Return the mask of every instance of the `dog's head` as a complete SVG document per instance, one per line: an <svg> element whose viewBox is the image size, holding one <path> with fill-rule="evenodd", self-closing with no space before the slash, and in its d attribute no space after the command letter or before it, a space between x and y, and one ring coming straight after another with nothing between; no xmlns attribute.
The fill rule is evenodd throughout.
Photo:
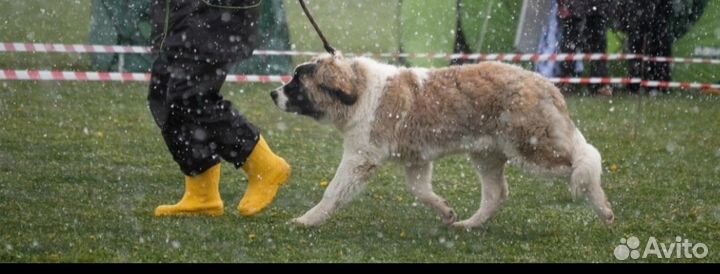
<svg viewBox="0 0 720 274"><path fill-rule="evenodd" d="M327 54L323 54L309 62L299 65L295 70L291 81L271 93L272 100L281 110L311 117L320 120L325 118L336 119L346 113L357 103L363 84L352 59L345 59L339 54L334 56Z"/></svg>

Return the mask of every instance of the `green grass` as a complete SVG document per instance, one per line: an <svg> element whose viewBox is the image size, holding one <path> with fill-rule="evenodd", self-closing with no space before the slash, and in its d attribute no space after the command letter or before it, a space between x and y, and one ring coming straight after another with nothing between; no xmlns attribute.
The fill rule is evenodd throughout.
<svg viewBox="0 0 720 274"><path fill-rule="evenodd" d="M720 1L716 0L709 0L704 14L691 30L684 36L674 44L673 54L684 57L689 56L694 56L695 47L699 46L716 48L720 48L720 23L717 19L720 14ZM717 73L718 69L718 65L682 64L675 64L673 67L673 77L680 81L693 81L715 83L720 82L720 74Z"/></svg>
<svg viewBox="0 0 720 274"><path fill-rule="evenodd" d="M286 221L303 213L322 197L321 181L331 179L342 151L338 134L330 127L276 110L266 93L272 85L227 86L225 93L263 132L275 150L288 159L295 169L291 184L283 189L270 211L256 218L242 218L234 211L247 183L242 173L225 164L221 187L227 214L219 218L152 218L152 208L162 203L175 202L182 194L182 177L167 152L145 106L145 85L130 84L1 82L0 101L0 213L0 261L89 262L555 262L615 262L612 251L622 237L636 236L644 241L651 235L666 243L676 236L707 244L711 252L704 262L719 262L720 189L718 185L720 153L717 98L688 95L665 96L655 99L617 98L612 101L575 97L567 99L579 127L603 154L605 169L617 164L618 171L605 170L604 184L617 216L617 224L611 231L604 228L585 204L571 202L564 182L533 177L512 168L508 173L511 200L485 230L467 233L445 228L432 211L417 203L405 190L403 174L397 165L386 165L362 195L319 230L297 229ZM478 207L480 191L477 179L464 156L456 156L439 161L434 176L435 189L449 200L462 217L467 217Z"/></svg>
<svg viewBox="0 0 720 274"><path fill-rule="evenodd" d="M0 42L56 43L67 44L83 44L87 43L88 32L90 28L90 14L91 0L85 0L24 0L22 1L2 1L0 7ZM58 54L0 53L0 69L47 69L51 70L80 69L86 70L90 68L90 56L78 54Z"/></svg>
<svg viewBox="0 0 720 274"><path fill-rule="evenodd" d="M323 32L333 47L344 52L397 52L398 40L397 36L398 30L396 24L397 5L395 1L375 0L353 1L321 0L308 1L308 7ZM300 50L323 51L322 43L312 27L297 1L285 0L285 4L291 36L291 41L295 49Z"/></svg>
<svg viewBox="0 0 720 274"><path fill-rule="evenodd" d="M644 242L652 236L667 244L676 236L707 244L711 254L703 260L644 260L651 262L720 262L720 137L720 98L685 92L653 99L621 96L610 101L574 96L567 99L577 125L604 156L604 186L616 212L617 224L610 230L604 228L587 205L571 202L564 182L534 177L513 168L507 173L511 191L509 202L484 231L462 232L445 228L431 210L415 202L405 189L402 169L392 163L382 168L364 193L319 230L298 229L286 221L303 213L320 200L323 190L319 182L331 180L342 150L337 131L307 119L277 111L266 94L274 85L228 85L223 93L262 130L272 147L293 165L292 183L283 189L270 211L255 218L242 218L234 210L248 182L242 173L224 164L221 187L227 214L219 218L154 218L151 213L156 205L178 201L182 194L182 176L166 149L145 105L146 84L23 82L0 82L0 213L0 261L5 262L616 262L612 252L623 237L637 236ZM86 40L90 0L41 1L6 1L0 11L0 41L82 43ZM379 0L359 4L319 0L311 2L326 8L313 11L334 45L346 51L392 51L396 44L393 25L395 6ZM435 189L450 201L461 217L468 217L479 205L480 190L478 180L465 157L457 156L438 161L434 175ZM0 54L0 68L20 68L87 69L87 57L56 54ZM293 3L288 10L296 49L320 49L314 33ZM369 33L365 25L389 26Z"/></svg>

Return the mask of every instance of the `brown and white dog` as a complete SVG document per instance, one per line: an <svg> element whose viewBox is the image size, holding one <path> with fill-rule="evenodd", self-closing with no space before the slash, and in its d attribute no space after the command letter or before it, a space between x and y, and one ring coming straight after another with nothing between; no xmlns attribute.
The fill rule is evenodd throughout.
<svg viewBox="0 0 720 274"><path fill-rule="evenodd" d="M588 144L571 120L563 97L554 85L539 75L516 66L495 62L491 62L433 70L414 68L401 68L377 62L367 58L348 58L325 54L298 66L291 81L271 93L273 101L282 110L308 116L334 124L344 137L342 160L320 203L293 221L301 226L318 226L327 220L366 186L370 177L386 159L404 163L408 188L420 201L436 210L446 224L467 229L482 226L494 215L508 197L508 188L504 175L505 164L511 162L534 171L556 175L567 179L574 198L581 196L586 197L602 221L608 225L613 222L614 216L601 186L601 155L592 145ZM433 160L452 153L468 153L482 181L481 207L468 219L461 221L445 199L433 192L431 182Z"/></svg>

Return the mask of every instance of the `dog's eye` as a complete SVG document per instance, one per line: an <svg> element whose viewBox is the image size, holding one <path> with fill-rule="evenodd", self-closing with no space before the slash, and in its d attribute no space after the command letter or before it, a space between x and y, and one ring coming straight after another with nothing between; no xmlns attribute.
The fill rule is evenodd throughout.
<svg viewBox="0 0 720 274"><path fill-rule="evenodd" d="M296 85L298 85L296 80L294 79L292 79L294 80L287 84L288 89L289 88L294 88L298 86Z"/></svg>

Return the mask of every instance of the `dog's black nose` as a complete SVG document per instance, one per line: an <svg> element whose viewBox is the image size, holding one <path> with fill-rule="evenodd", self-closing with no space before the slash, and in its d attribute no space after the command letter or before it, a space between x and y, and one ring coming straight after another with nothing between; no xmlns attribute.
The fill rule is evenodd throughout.
<svg viewBox="0 0 720 274"><path fill-rule="evenodd" d="M271 94L271 98L274 100L272 101L277 101L278 95L277 91L272 91Z"/></svg>

